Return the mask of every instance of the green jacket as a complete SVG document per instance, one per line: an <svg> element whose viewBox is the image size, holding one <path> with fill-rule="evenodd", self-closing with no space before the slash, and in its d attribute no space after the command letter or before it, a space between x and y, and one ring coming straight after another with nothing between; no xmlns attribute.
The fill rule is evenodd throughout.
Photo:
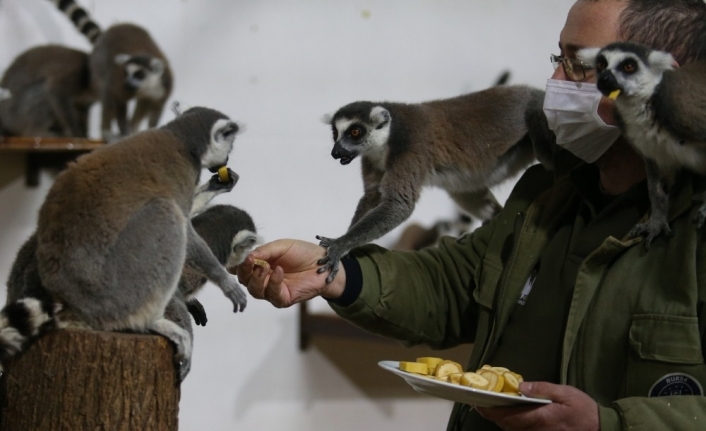
<svg viewBox="0 0 706 431"><path fill-rule="evenodd" d="M602 431L621 430L706 430L706 397L689 395L649 397L676 388L686 394L690 387L706 385L706 368L702 345L706 328L706 240L704 230L698 231L691 219L700 205L692 203L692 195L705 187L703 178L687 176L678 189L673 190L670 211L670 222L674 235L669 241L655 240L647 253L639 239L628 240L609 237L580 264L563 341L559 383L572 385L592 396L598 403ZM444 238L439 246L416 252L393 252L370 244L351 253L361 265L364 283L360 296L347 308L331 304L339 315L374 333L397 339L406 344L423 344L442 349L465 343L475 343L467 369L477 369L498 340L521 291L557 221L573 215L566 213L577 196L575 189L567 177L556 178L540 166L533 166L519 180L500 215L489 223L458 239ZM458 409L456 405L450 421L450 428ZM678 383L685 378L687 387Z"/></svg>

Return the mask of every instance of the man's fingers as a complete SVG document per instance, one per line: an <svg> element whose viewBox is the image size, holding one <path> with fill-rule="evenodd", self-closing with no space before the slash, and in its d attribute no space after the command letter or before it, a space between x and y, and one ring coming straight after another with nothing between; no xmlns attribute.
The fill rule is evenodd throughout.
<svg viewBox="0 0 706 431"><path fill-rule="evenodd" d="M268 278L268 270L260 266L250 264L250 272L246 285L249 292L255 299L265 299L266 289ZM245 268L241 271L248 272Z"/></svg>
<svg viewBox="0 0 706 431"><path fill-rule="evenodd" d="M284 271L280 266L274 268L274 269L270 275L265 288L265 298L275 306L279 308L287 307L289 305L287 298L282 297L282 285L284 278Z"/></svg>

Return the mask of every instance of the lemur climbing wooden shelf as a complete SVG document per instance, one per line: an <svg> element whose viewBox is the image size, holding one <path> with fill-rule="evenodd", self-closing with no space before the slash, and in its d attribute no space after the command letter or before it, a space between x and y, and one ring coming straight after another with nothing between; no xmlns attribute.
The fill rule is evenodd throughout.
<svg viewBox="0 0 706 431"><path fill-rule="evenodd" d="M70 161L83 154L106 145L105 141L80 138L53 137L49 138L41 137L0 137L0 155L4 152L26 153L26 186L37 186L39 182L39 173L42 168L56 168L61 169Z"/></svg>

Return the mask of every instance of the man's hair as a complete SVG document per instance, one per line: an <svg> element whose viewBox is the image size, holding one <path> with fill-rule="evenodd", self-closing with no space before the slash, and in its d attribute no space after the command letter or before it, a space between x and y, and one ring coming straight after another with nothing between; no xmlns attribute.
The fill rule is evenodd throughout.
<svg viewBox="0 0 706 431"><path fill-rule="evenodd" d="M669 52L681 66L698 60L706 60L706 2L702 0L625 0L627 4L620 17L619 35L622 39L643 44L653 49Z"/></svg>

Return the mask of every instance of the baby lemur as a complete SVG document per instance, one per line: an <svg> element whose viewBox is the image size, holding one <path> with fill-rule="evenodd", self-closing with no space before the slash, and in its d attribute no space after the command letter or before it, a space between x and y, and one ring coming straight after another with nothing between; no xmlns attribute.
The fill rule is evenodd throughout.
<svg viewBox="0 0 706 431"><path fill-rule="evenodd" d="M215 205L201 212L191 219L192 225L201 238L205 241L219 262L227 268L231 268L243 262L254 246L262 241L257 233L253 220L246 211L230 205ZM184 296L188 310L192 315L197 325L205 326L207 322L205 310L195 296L200 291L207 281L206 275L197 267L192 265L187 259L179 281L179 290Z"/></svg>
<svg viewBox="0 0 706 431"><path fill-rule="evenodd" d="M87 137L88 111L95 99L90 87L89 60L88 54L82 51L59 45L43 45L28 49L16 57L6 70L0 82L0 86L7 91L9 96L4 100L0 99L0 134L7 136L45 136Z"/></svg>
<svg viewBox="0 0 706 431"><path fill-rule="evenodd" d="M47 325L55 324L54 312L58 307L90 328L104 330L150 331L164 335L176 344L180 378L184 378L190 367L191 339L188 332L163 316L177 289L180 274L186 260L221 288L234 305L234 311L242 311L246 304L246 293L219 262L189 221L195 187L202 167L215 171L226 164L238 127L222 113L208 108L192 108L161 128L144 131L80 157L59 174L40 209L36 235L36 272L51 301L26 298L7 305L7 309L24 317L19 322L3 310L6 319L0 319L0 350L5 357L18 351Z"/></svg>
<svg viewBox="0 0 706 431"><path fill-rule="evenodd" d="M63 13L70 17L77 29L87 36L93 45L89 63L92 87L101 103L102 108L101 121L101 132L103 139L110 142L121 136L125 136L137 130L142 121L147 118L149 128L156 127L163 111L164 106L172 91L173 81L172 73L166 57L146 30L138 25L128 23L116 24L103 31L74 0L52 0ZM132 117L128 122L128 102L134 99L136 103ZM112 130L113 121L118 124L119 136L115 135Z"/></svg>

